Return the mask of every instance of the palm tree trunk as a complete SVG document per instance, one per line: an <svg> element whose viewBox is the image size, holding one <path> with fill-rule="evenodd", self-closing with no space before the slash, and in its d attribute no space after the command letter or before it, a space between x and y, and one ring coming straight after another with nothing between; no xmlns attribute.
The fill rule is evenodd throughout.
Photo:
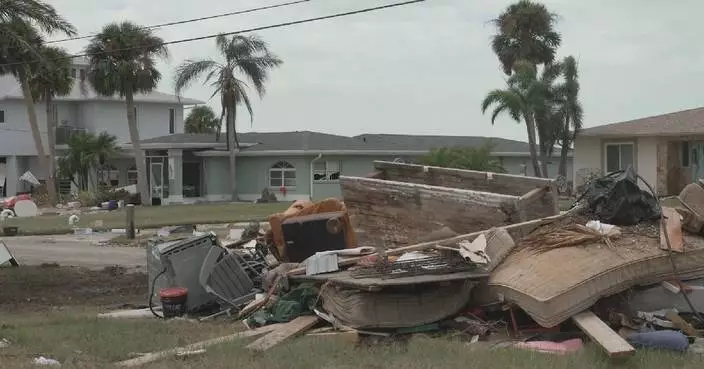
<svg viewBox="0 0 704 369"><path fill-rule="evenodd" d="M228 108L226 120L229 157L229 167L232 199L233 202L238 200L237 188L236 157L236 151L238 148L236 144L236 133L235 129L236 113L236 106L233 102Z"/></svg>
<svg viewBox="0 0 704 369"><path fill-rule="evenodd" d="M570 142L566 140L564 140L562 144L562 146L560 156L560 161L558 171L561 176L567 177L566 169L567 157L570 147Z"/></svg>
<svg viewBox="0 0 704 369"><path fill-rule="evenodd" d="M51 204L54 205L58 202L58 198L56 180L56 150L55 146L56 142L56 137L55 132L57 124L55 118L55 114L53 114L53 101L50 93L45 93L47 121L47 132L49 156L49 161L48 165L49 171L49 177L51 180L51 184L47 184L48 188L55 190L53 192L49 189L49 195Z"/></svg>
<svg viewBox="0 0 704 369"><path fill-rule="evenodd" d="M534 172L535 177L541 177L541 169L538 160L538 154L536 150L536 136L535 123L533 117L531 113L524 113L524 119L526 124L527 130L529 147L529 151Z"/></svg>
<svg viewBox="0 0 704 369"><path fill-rule="evenodd" d="M49 196L54 202L56 198L56 188L53 180L50 175L49 166L40 131L37 120L37 117L34 105L34 100L31 95L30 87L26 76L20 77L21 87L26 108L28 114L28 118L31 131L38 157L39 166L45 175L46 181L46 185Z"/></svg>
<svg viewBox="0 0 704 369"><path fill-rule="evenodd" d="M132 91L128 90L125 96L127 112L127 117L129 132L135 158L137 171L137 187L143 205L151 205L150 197L150 193L148 189L147 174L147 167L144 153L141 149L139 134L136 120L134 103Z"/></svg>

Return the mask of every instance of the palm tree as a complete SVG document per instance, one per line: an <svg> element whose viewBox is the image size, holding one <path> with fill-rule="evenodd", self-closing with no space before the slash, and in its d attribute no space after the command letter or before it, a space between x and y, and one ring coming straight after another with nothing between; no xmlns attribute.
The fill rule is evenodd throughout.
<svg viewBox="0 0 704 369"><path fill-rule="evenodd" d="M185 133L213 133L217 132L220 122L211 108L205 104L201 106L197 106L192 109L185 120Z"/></svg>
<svg viewBox="0 0 704 369"><path fill-rule="evenodd" d="M117 138L105 132L100 133L97 137L94 133L81 132L71 136L68 142L68 150L58 161L59 173L63 178L71 180L81 191L87 191L89 187L90 177L90 173L100 165L104 163L105 159L118 151Z"/></svg>
<svg viewBox="0 0 704 369"><path fill-rule="evenodd" d="M236 35L229 38L220 34L216 39L216 45L225 62L218 62L211 59L195 60L188 60L177 68L175 83L176 94L179 94L196 79L205 74L205 83L211 82L215 90L213 96L220 95L222 109L221 118L226 117L228 147L230 163L230 177L232 197L233 201L237 199L236 172L236 151L240 149L236 133L237 104L244 104L248 111L253 123L253 113L245 82L236 75L241 74L250 81L261 98L265 93L265 84L268 79L270 70L279 66L283 63L279 58L269 52L266 42L254 35L248 36ZM217 133L218 140L221 129L220 124Z"/></svg>
<svg viewBox="0 0 704 369"><path fill-rule="evenodd" d="M54 7L41 1L33 0L0 0L0 49L11 48L25 52L30 52L35 54L35 60L38 55L31 40L27 39L24 33L18 32L17 28L12 25L17 21L25 22L31 26L35 26L40 30L49 34L57 33L62 33L68 36L72 36L76 34L75 27L57 13ZM8 55L0 53L0 64L6 64ZM0 75L10 73L0 67Z"/></svg>
<svg viewBox="0 0 704 369"><path fill-rule="evenodd" d="M154 90L161 78L161 74L156 67L155 58L159 57L164 58L168 57L168 51L162 39L154 35L151 30L129 22L107 24L97 35L92 38L85 51L89 55L89 66L86 77L90 85L99 95L108 96L118 95L125 98L126 116L138 174L138 181L137 185L143 204L148 203L149 193L147 187L147 172L145 156L141 149L139 134L135 113L134 94L139 93L148 93Z"/></svg>
<svg viewBox="0 0 704 369"><path fill-rule="evenodd" d="M44 60L37 61L37 55L40 55L40 51L43 40L38 31L27 21L16 18L7 23L3 24L4 28L13 34L23 39L23 45L0 43L0 54L7 64L1 72L12 74L20 84L31 132L40 167L45 176L48 194L53 204L56 200L56 187L51 172L38 122L35 106L36 98L36 91L32 85L33 78L48 61Z"/></svg>
<svg viewBox="0 0 704 369"><path fill-rule="evenodd" d="M492 48L502 64L503 71L509 76L512 72L514 64L518 61L525 60L535 65L550 63L554 60L556 49L561 45L561 36L553 28L557 18L555 14L549 12L545 5L528 0L521 0L511 5L493 21L499 32L492 37Z"/></svg>
<svg viewBox="0 0 704 369"><path fill-rule="evenodd" d="M36 66L37 68L32 75L29 82L32 92L33 101L44 101L46 110L46 120L49 157L48 168L48 179L47 184L50 200L53 205L57 201L56 186L56 130L57 124L53 104L53 98L56 96L64 96L70 93L74 82L71 72L71 61L67 52L61 48L42 46L39 51L44 61Z"/></svg>
<svg viewBox="0 0 704 369"><path fill-rule="evenodd" d="M562 126L560 130L561 136L559 140L561 147L561 151L559 167L558 171L561 176L567 176L566 167L567 155L576 137L579 133L582 127L583 109L578 97L579 95L580 85L578 79L578 66L577 62L573 56L568 56L563 60L562 65L564 82L556 88L556 94L559 100L558 115L561 119Z"/></svg>
<svg viewBox="0 0 704 369"><path fill-rule="evenodd" d="M495 145L488 141L478 147L446 147L434 149L427 155L420 159L421 163L425 165L490 172L499 173L506 173L505 169L501 164L492 154Z"/></svg>
<svg viewBox="0 0 704 369"><path fill-rule="evenodd" d="M542 171L538 159L538 154L536 150L536 112L540 112L545 105L546 97L549 93L543 84L538 81L536 68L529 62L519 62L514 64L514 74L508 79L506 90L496 89L489 92L483 101L481 107L483 114L491 105L495 106L491 118L491 123L495 124L495 120L501 113L508 113L513 119L520 123L522 119L526 126L531 160L535 176L542 176Z"/></svg>

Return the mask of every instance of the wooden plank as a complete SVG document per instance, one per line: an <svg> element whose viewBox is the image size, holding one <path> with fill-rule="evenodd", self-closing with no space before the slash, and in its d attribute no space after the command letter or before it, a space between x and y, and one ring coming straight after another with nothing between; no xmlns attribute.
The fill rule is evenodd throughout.
<svg viewBox="0 0 704 369"><path fill-rule="evenodd" d="M531 207L534 203L542 198L545 193L547 193L548 187L540 187L532 190L521 196L517 199L516 206L521 222L528 221L530 216L531 210L530 212Z"/></svg>
<svg viewBox="0 0 704 369"><path fill-rule="evenodd" d="M301 316L286 324L276 330L271 332L265 336L258 339L247 346L247 349L255 351L264 351L280 343L289 338L302 333L309 329L319 322L320 318L314 315L309 316Z"/></svg>
<svg viewBox="0 0 704 369"><path fill-rule="evenodd" d="M480 186L489 188L493 186L499 186L513 192L515 196L526 192L535 187L547 187L556 181L552 179L507 174L493 173L460 169L391 162L381 161L374 161L374 167L378 170L384 171L388 179L395 180L399 180L391 177L392 172L423 175L426 179L444 177L447 179L456 178L452 183L458 183L462 182L472 186ZM454 187L448 183L444 186Z"/></svg>
<svg viewBox="0 0 704 369"><path fill-rule="evenodd" d="M635 354L635 350L628 342L593 313L587 310L572 317L573 321L594 341L600 345L608 354L611 358L631 356Z"/></svg>
<svg viewBox="0 0 704 369"><path fill-rule="evenodd" d="M175 348L158 352L148 353L140 357L116 363L115 364L116 366L125 367L135 367L143 365L172 356L176 355L183 352L188 352L200 350L210 346L221 344L243 338L252 337L271 332L281 328L287 324L274 324L247 331L246 331L195 343L182 347Z"/></svg>

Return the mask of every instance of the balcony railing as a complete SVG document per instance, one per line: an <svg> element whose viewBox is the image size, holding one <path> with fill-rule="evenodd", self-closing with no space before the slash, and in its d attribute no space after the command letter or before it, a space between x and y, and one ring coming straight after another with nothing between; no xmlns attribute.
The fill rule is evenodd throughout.
<svg viewBox="0 0 704 369"><path fill-rule="evenodd" d="M74 135L87 132L86 128L78 128L71 126L66 125L62 125L57 127L55 136L56 140L56 145L67 145L71 137Z"/></svg>

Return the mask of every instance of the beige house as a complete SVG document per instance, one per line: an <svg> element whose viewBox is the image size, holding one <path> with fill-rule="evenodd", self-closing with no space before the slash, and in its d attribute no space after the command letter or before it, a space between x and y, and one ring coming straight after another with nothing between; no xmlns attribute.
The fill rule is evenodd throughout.
<svg viewBox="0 0 704 369"><path fill-rule="evenodd" d="M704 107L661 115L584 129L574 144L574 184L577 188L586 182L591 175L607 173L633 166L642 177L655 188L659 196L678 194L685 185L704 176Z"/></svg>

